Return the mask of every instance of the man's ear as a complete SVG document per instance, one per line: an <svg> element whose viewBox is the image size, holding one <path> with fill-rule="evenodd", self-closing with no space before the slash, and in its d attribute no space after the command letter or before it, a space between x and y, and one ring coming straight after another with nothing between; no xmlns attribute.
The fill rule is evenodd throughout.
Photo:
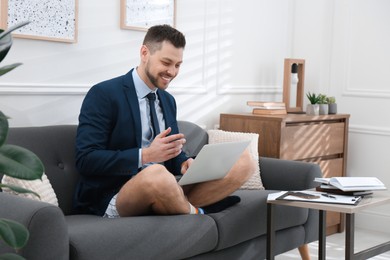
<svg viewBox="0 0 390 260"><path fill-rule="evenodd" d="M146 45L142 45L141 48L140 52L141 60L145 62L148 58L148 57L150 54L150 52L147 46Z"/></svg>

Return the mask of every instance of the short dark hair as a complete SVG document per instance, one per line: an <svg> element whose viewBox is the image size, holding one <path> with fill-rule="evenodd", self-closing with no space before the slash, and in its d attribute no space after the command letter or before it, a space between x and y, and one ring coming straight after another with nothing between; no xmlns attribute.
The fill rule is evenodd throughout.
<svg viewBox="0 0 390 260"><path fill-rule="evenodd" d="M152 53L156 51L157 50L161 49L161 43L164 41L168 41L177 48L184 48L186 44L185 36L179 31L176 29L170 26L171 25L156 25L149 28L145 36L143 43L143 45L145 45L149 48Z"/></svg>

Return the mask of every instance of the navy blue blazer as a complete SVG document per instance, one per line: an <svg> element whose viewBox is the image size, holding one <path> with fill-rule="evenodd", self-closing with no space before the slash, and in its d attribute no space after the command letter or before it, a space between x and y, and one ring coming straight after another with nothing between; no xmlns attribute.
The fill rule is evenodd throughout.
<svg viewBox="0 0 390 260"><path fill-rule="evenodd" d="M110 200L131 177L139 172L138 164L139 152L142 136L140 110L131 71L125 75L105 81L93 86L88 92L83 102L80 113L76 141L76 166L80 173L81 177L74 196L74 205L75 213L103 215ZM172 128L171 134L178 134L178 129L176 117L177 112L175 98L166 91L157 90L166 126ZM187 158L183 151L179 156L163 163L166 168L175 175L180 174L181 165Z"/></svg>

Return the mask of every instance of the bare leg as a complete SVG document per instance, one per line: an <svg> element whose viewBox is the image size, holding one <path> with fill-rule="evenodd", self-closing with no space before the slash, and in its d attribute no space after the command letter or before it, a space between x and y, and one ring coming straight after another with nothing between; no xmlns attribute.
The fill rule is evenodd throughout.
<svg viewBox="0 0 390 260"><path fill-rule="evenodd" d="M193 206L197 207L209 205L223 199L239 188L253 173L255 168L255 161L246 150L224 179L193 185L189 185L183 189L178 185L174 176L163 166L159 164L152 165L143 170L130 180L122 187L117 196L116 205L118 212L121 217L128 216L144 215L152 213L165 215L174 214L188 214L190 211L189 200ZM187 199L186 195L192 196Z"/></svg>
<svg viewBox="0 0 390 260"><path fill-rule="evenodd" d="M257 163L246 149L240 158L235 164L225 178L218 180L201 183L184 187L184 191L187 197L191 204L197 207L201 207L206 206L221 200L229 195L238 189L243 184L249 179L255 170L255 163Z"/></svg>
<svg viewBox="0 0 390 260"><path fill-rule="evenodd" d="M122 187L118 194L116 204L117 210L121 217L126 216L144 215L152 213L165 215L172 214L188 214L190 210L188 202L181 187L177 183L175 177L163 166L159 164L155 164L148 167L140 172Z"/></svg>
<svg viewBox="0 0 390 260"><path fill-rule="evenodd" d="M307 244L305 244L299 247L298 248L300 255L302 260L310 260L309 248Z"/></svg>

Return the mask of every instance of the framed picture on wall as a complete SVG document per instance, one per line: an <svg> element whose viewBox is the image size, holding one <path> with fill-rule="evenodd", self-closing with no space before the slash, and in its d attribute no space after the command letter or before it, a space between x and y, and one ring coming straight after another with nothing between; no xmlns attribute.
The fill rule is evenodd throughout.
<svg viewBox="0 0 390 260"><path fill-rule="evenodd" d="M121 20L120 24L122 29L143 30L147 30L150 26L161 24L167 24L175 27L176 0L121 0Z"/></svg>
<svg viewBox="0 0 390 260"><path fill-rule="evenodd" d="M77 42L77 28L78 24L77 20L78 16L78 0L22 0L1 0L1 16L0 16L2 28L6 28L24 21L31 21L28 25L16 30L13 34L14 37L64 42L72 43Z"/></svg>

